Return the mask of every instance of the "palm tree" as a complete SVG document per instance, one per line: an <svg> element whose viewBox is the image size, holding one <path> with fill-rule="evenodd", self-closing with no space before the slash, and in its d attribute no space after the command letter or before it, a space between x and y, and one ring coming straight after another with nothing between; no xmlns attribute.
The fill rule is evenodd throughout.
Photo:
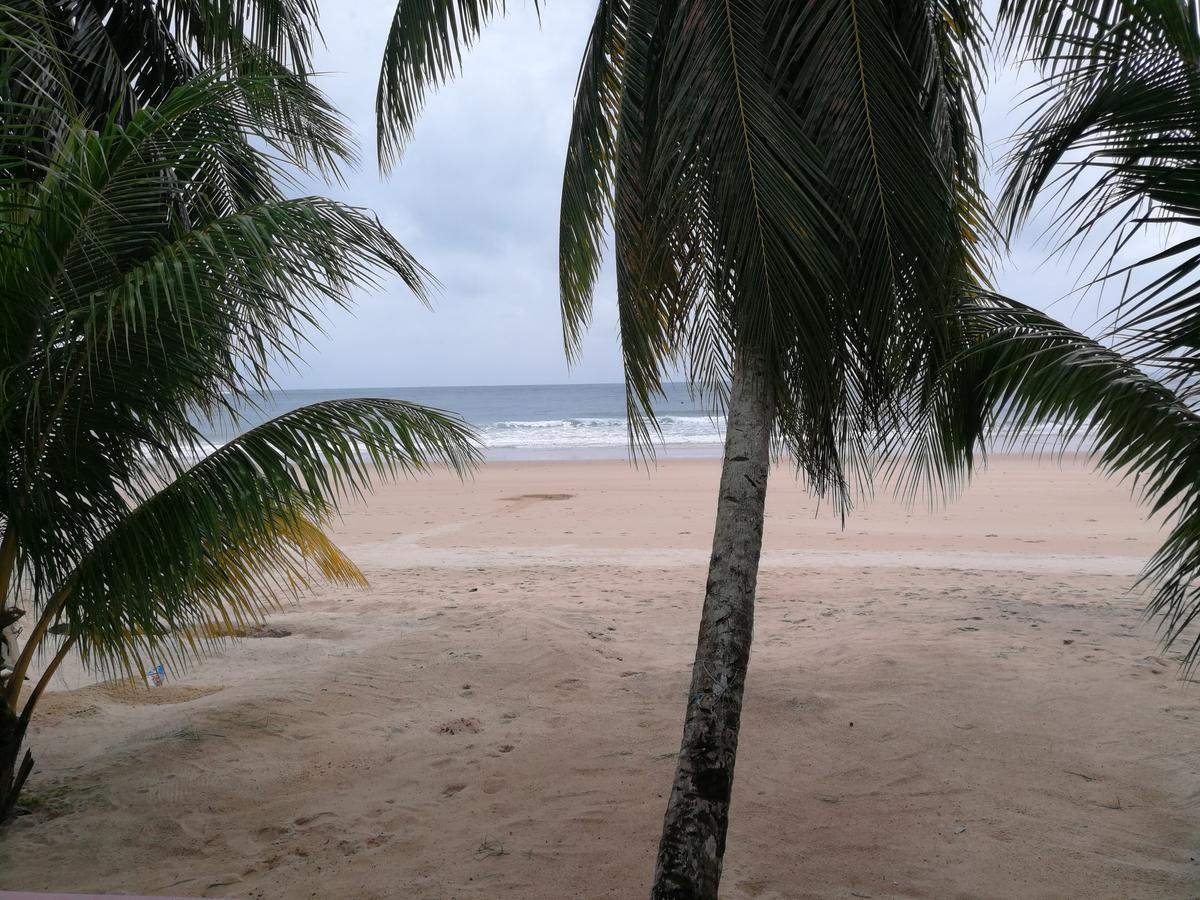
<svg viewBox="0 0 1200 900"><path fill-rule="evenodd" d="M1025 310L1009 336L1016 340L996 381L997 390L1022 394L1012 409L1023 418L1052 418L1095 439L1100 466L1131 477L1153 510L1168 515L1169 534L1146 568L1142 580L1151 589L1149 613L1159 616L1165 645L1186 637L1200 613L1200 276L1200 198L1196 149L1200 144L1200 2L1178 0L1004 0L999 21L1008 47L1038 66L1043 78L1030 95L1031 110L1012 152L1002 207L1009 229L1016 229L1043 200L1054 212L1052 229L1064 248L1085 246L1100 263L1091 284L1115 286L1121 297L1099 342L1060 328L1027 327L1037 315ZM1185 670L1200 661L1200 637L1191 637L1184 655ZM1138 237L1154 248L1137 256Z"/></svg>
<svg viewBox="0 0 1200 900"><path fill-rule="evenodd" d="M943 415L958 408L945 395L967 334L956 311L981 272L980 243L988 234L988 218L978 179L973 103L981 51L980 12L973 0L812 2L777 0L601 0L580 72L564 179L560 248L561 297L567 353L574 357L587 324L608 226L615 240L619 310L632 442L647 450L655 431L653 401L677 366L702 395L727 412L727 433L713 546L677 769L665 819L653 890L655 897L716 897L725 843L772 449L787 451L812 489L845 508L888 451L906 450L905 473L952 482L970 466L972 422ZM401 0L386 47L378 97L380 161L390 165L408 137L425 93L456 72L461 50L504 5L500 0Z"/></svg>
<svg viewBox="0 0 1200 900"><path fill-rule="evenodd" d="M28 69L8 86L27 98L49 100L67 93L92 121L110 116L127 119L135 110L161 102L172 91L214 66L230 66L245 75L265 61L293 73L293 80L308 81L314 35L319 34L316 3L311 0L224 0L214 3L189 3L178 0L6 0L0 21L9 40L23 40L47 53L43 69ZM47 115L62 115L62 102L40 104Z"/></svg>
<svg viewBox="0 0 1200 900"><path fill-rule="evenodd" d="M456 416L392 400L361 399L318 403L269 420L206 456L197 419L238 418L272 388L272 367L295 358L326 304L347 305L353 288L392 273L424 299L426 273L371 214L323 198L289 196L287 175L314 159L344 159L343 126L297 77L278 66L265 73L224 66L197 75L153 103L97 119L85 109L58 116L53 131L44 127L48 98L74 96L54 75L70 70L54 46L38 39L39 20L5 6L7 79L39 72L38 102L0 82L6 154L0 161L0 526L0 611L7 638L23 610L31 612L28 637L18 655L9 640L0 676L0 822L7 818L32 767L31 753L20 755L32 714L61 661L74 651L95 671L137 677L148 663L191 659L321 579L360 585L364 577L320 530L344 498L361 496L375 477L391 477L444 463L461 472L479 457L472 433ZM38 655L47 656L36 681L28 681Z"/></svg>
<svg viewBox="0 0 1200 900"><path fill-rule="evenodd" d="M0 150L7 172L33 154L49 155L65 129L81 122L95 128L111 118L124 123L136 110L156 104L203 72L218 69L233 75L278 77L273 101L259 106L260 130L287 144L290 155L328 175L336 175L338 165L354 157L346 129L309 77L313 35L318 33L316 4L308 0L235 0L198 4L167 0L5 0L0 5L0 46L5 90ZM336 129L330 136L312 136L299 109L321 110L321 124Z"/></svg>

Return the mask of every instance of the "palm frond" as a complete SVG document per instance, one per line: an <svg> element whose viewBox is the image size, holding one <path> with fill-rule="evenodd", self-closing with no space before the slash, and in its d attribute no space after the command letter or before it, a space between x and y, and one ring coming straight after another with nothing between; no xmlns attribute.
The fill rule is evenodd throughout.
<svg viewBox="0 0 1200 900"><path fill-rule="evenodd" d="M620 119L614 218L622 343L632 420L645 423L633 438L646 440L654 430L653 403L665 372L686 359L690 333L701 338L694 372L706 372L709 382L725 380L712 371L713 362L732 359L734 341L762 342L763 355L777 366L789 335L819 345L829 336L821 303L808 303L789 286L809 283L820 297L835 277L820 251L846 232L828 202L830 193L818 150L793 109L780 95L775 62L769 53L765 10L728 9L722 4L679 5L644 2L631 4ZM722 317L703 316L709 327L697 334L689 327L709 302L724 309ZM806 323L793 331L778 320L789 313L799 315Z"/></svg>
<svg viewBox="0 0 1200 900"><path fill-rule="evenodd" d="M309 0L233 0L200 4L170 0L9 0L0 6L3 64L0 68L0 119L6 126L0 137L0 157L6 158L9 167L31 152L41 161L58 145L57 136L73 122L96 128L109 119L126 123L138 109L159 105L206 72L221 72L233 83L243 78L270 78L278 96L257 98L257 122L251 134L273 133L273 144L287 144L287 155L302 166L316 166L328 177L337 177L339 163L353 160L355 152L344 124L308 76L312 41L316 28L316 8ZM298 115L305 106L309 118L320 116L322 128L297 131ZM34 148L31 137L40 134L42 147ZM10 143L12 127L18 129L17 141Z"/></svg>
<svg viewBox="0 0 1200 900"><path fill-rule="evenodd" d="M1134 10L1123 0L1000 0L997 30L1004 48L1052 67L1071 64L1077 51L1114 25L1118 25ZM1167 6L1157 0L1151 0L1149 5Z"/></svg>
<svg viewBox="0 0 1200 900"><path fill-rule="evenodd" d="M1013 41L1030 48L1045 74L1029 101L1032 109L1009 161L1009 174L1002 201L1010 229L1016 228L1043 199L1055 209L1054 225L1064 246L1101 237L1092 259L1110 256L1095 275L1097 281L1118 283L1123 296L1121 310L1112 325L1123 349L1145 364L1179 378L1181 389L1190 393L1200 368L1195 331L1200 318L1200 260L1194 231L1200 220L1194 147L1200 135L1200 80L1196 79L1194 61L1200 53L1200 7L1193 2L1112 0L1106 3L1007 3L1004 20ZM1163 247L1127 263L1116 258L1138 237L1167 235L1173 228L1177 233L1163 239Z"/></svg>
<svg viewBox="0 0 1200 900"><path fill-rule="evenodd" d="M444 465L463 475L480 460L479 447L471 430L457 416L395 400L358 399L328 401L296 409L253 428L178 475L170 484L146 498L132 498L125 515L85 553L65 579L60 616L89 664L137 674L135 662L198 651L222 636L203 626L212 620L242 627L322 580L360 586L364 577L319 530L344 500L361 497L377 477L388 479Z"/></svg>
<svg viewBox="0 0 1200 900"><path fill-rule="evenodd" d="M461 69L462 52L472 46L489 20L506 12L506 0L398 0L384 50L376 98L377 146L380 167L386 172L394 165L412 134L416 118L428 92L449 80ZM539 9L539 0L533 0L534 9Z"/></svg>
<svg viewBox="0 0 1200 900"><path fill-rule="evenodd" d="M1077 336L1059 336L1063 365L1031 366L1028 391L1046 396L1021 404L1027 422L1064 412L1068 391L1076 396L1067 419L1099 443L1098 460L1107 471L1130 471L1150 508L1168 516L1171 531L1145 571L1151 589L1150 613L1160 616L1165 644L1181 639L1200 613L1200 505L1197 500L1200 465L1195 407L1200 385L1200 191L1195 148L1200 137L1200 85L1194 61L1200 57L1200 6L1193 0L1058 0L1010 0L1002 5L1001 24L1010 47L1027 55L1043 74L1028 101L1031 109L1010 157L1002 208L1010 229L1016 229L1045 200L1053 211L1052 228L1063 248L1094 242L1092 284L1117 284L1122 300L1111 315L1104 346ZM1200 660L1200 645L1193 640L1185 656L1188 667ZM1135 254L1138 239L1162 248Z"/></svg>
<svg viewBox="0 0 1200 900"><path fill-rule="evenodd" d="M242 137L257 107L226 101L251 95L261 87L253 77L238 85L204 79L180 89L157 108L138 110L124 125L113 118L101 130L75 128L58 147L42 181L21 190L24 199L2 225L6 251L0 257L6 331L0 377L0 426L5 438L3 515L23 546L23 572L41 593L62 581L82 550L101 538L125 513L128 495L144 496L155 477L147 463L175 472L194 454L199 437L192 417L224 414L273 386L271 367L291 361L321 321L323 304L348 305L352 289L395 274L423 298L427 274L372 215L322 198L284 198L273 178L274 165Z"/></svg>
<svg viewBox="0 0 1200 900"><path fill-rule="evenodd" d="M571 130L567 148L561 202L559 250L560 291L565 349L570 362L578 355L584 333L591 321L592 298L604 251L605 231L611 206L616 154L617 121L620 109L628 0L600 0L579 72Z"/></svg>
<svg viewBox="0 0 1200 900"><path fill-rule="evenodd" d="M1060 450L1085 446L1100 471L1129 481L1152 515L1162 515L1169 533L1144 570L1142 582L1150 591L1148 614L1160 618L1162 638L1167 645L1186 637L1200 611L1200 416L1170 388L1151 377L1123 355L1029 307L996 295L982 294L974 306L963 310L978 331L974 347L963 361L981 375L972 382L975 390L963 403L981 410L986 418L980 429L1001 433L1012 444ZM1192 636L1184 660L1187 669L1200 662L1200 637Z"/></svg>
<svg viewBox="0 0 1200 900"><path fill-rule="evenodd" d="M71 76L75 96L100 117L120 106L126 115L143 106L155 105L209 67L265 57L301 75L310 69L314 35L317 31L318 9L313 0L226 0L198 3L187 0L6 0L7 7L20 13L36 15L52 26L47 33L59 51L73 62Z"/></svg>
<svg viewBox="0 0 1200 900"><path fill-rule="evenodd" d="M851 4L722 3L704 4L631 3L625 45L613 215L623 347L631 413L646 422L632 437L645 440L654 433L652 405L664 372L681 365L718 404L739 341L765 348L777 394L780 435L815 489L844 497L849 468L866 478L874 464L870 454L880 434L900 424L900 394L937 371L961 349L953 334L942 334L963 284L986 272L990 214L979 182L974 93L979 76L982 16L975 3L896 5L860 0ZM568 323L587 306L564 293ZM593 229L602 225L599 212L591 211Z"/></svg>

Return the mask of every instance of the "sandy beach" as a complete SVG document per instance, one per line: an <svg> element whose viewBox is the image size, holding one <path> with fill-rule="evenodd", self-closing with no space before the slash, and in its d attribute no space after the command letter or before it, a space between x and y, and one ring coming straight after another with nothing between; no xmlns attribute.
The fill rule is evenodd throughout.
<svg viewBox="0 0 1200 900"><path fill-rule="evenodd" d="M327 591L269 618L268 637L244 640L158 689L89 683L79 670L63 673L31 729L38 765L26 798L34 810L0 838L0 889L255 897L553 898L645 896L677 746L712 529L718 461L678 459L647 473L620 461L491 463L466 485L446 475L388 487L346 513L336 537L371 579L369 591ZM1190 897L1200 894L1200 685L1181 681L1128 588L1159 538L1123 487L1078 464L1000 457L951 506L931 512L879 497L841 525L782 470L771 485L757 617L722 895L730 898L863 897Z"/></svg>

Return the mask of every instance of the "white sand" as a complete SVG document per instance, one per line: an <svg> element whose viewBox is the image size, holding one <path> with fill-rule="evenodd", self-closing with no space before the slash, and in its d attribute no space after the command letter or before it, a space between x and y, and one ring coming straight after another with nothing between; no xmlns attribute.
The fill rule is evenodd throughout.
<svg viewBox="0 0 1200 900"><path fill-rule="evenodd" d="M679 460L646 475L618 462L493 464L465 487L446 477L389 488L346 516L338 538L372 579L369 593L330 592L270 619L292 636L245 641L160 690L83 687L78 673L48 697L32 732L38 767L28 792L38 809L0 838L0 888L269 897L638 897L646 892L677 744L715 504L716 462ZM782 472L773 483L723 895L729 897L1180 897L1200 894L1197 844L1200 692L1163 659L1128 587L1158 538L1121 488L1077 467L1001 458L949 510L928 513L881 500L852 515L844 532Z"/></svg>

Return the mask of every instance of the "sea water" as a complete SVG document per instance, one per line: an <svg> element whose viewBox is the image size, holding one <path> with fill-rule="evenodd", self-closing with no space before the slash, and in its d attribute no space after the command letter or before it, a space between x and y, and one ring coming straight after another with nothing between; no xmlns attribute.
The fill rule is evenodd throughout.
<svg viewBox="0 0 1200 900"><path fill-rule="evenodd" d="M257 408L245 410L240 420L200 424L201 431L213 446L219 446L258 423L300 406L332 399L362 397L398 399L456 413L475 428L490 459L621 458L629 454L629 426L624 385L618 384L381 388L281 391L262 399ZM654 440L656 455L667 457L718 457L724 438L724 419L691 394L685 384L666 384L665 395L655 403L655 414L662 435Z"/></svg>
<svg viewBox="0 0 1200 900"><path fill-rule="evenodd" d="M477 431L489 459L587 459L624 458L631 453L625 389L621 384L548 385L283 390L261 400L255 408L245 410L239 421L200 422L201 433L214 448L253 426L300 406L332 399L363 397L399 399L458 414ZM653 438L654 453L658 458L720 457L724 439L724 418L692 394L685 384L667 384L654 407L660 433ZM990 430L987 444L992 453L1078 451L1089 449L1088 441L1079 435L1064 436L1055 424L1043 424L1015 433L1001 426Z"/></svg>

